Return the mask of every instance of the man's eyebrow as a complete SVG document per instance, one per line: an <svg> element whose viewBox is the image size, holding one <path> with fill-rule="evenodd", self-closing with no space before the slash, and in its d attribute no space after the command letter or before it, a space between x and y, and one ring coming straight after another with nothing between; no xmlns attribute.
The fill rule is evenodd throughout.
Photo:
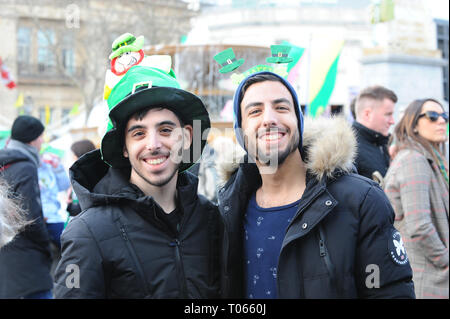
<svg viewBox="0 0 450 319"><path fill-rule="evenodd" d="M134 124L136 125L132 125L127 131L127 133L128 133L134 130L139 129L147 129L147 127L146 125L138 124ZM178 125L174 122L169 120L165 120L160 122L155 126L160 126L167 125L175 127Z"/></svg>
<svg viewBox="0 0 450 319"><path fill-rule="evenodd" d="M246 110L250 108L255 106L259 106L263 104L262 102L252 102L248 104L244 107L244 110Z"/></svg>
<svg viewBox="0 0 450 319"><path fill-rule="evenodd" d="M157 124L157 126L160 126L167 125L176 127L178 125L174 122L169 120L164 120L166 121L162 121Z"/></svg>
<svg viewBox="0 0 450 319"><path fill-rule="evenodd" d="M147 127L143 125L137 124L136 125L132 125L127 131L127 133L128 133L134 130L139 129L146 129Z"/></svg>
<svg viewBox="0 0 450 319"><path fill-rule="evenodd" d="M272 100L271 103L273 105L284 103L286 103L290 105L292 105L292 103L286 98L277 98L279 99ZM244 110L246 110L252 107L256 106L260 106L264 103L260 102L251 102L245 106Z"/></svg>
<svg viewBox="0 0 450 319"><path fill-rule="evenodd" d="M284 103L288 103L286 104L292 105L292 103L286 98L278 98L280 99L276 99L272 101L273 106L274 105Z"/></svg>

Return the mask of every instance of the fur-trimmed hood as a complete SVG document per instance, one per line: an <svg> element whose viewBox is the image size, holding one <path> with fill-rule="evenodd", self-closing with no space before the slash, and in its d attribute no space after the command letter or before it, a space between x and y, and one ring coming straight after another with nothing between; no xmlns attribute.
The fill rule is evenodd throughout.
<svg viewBox="0 0 450 319"><path fill-rule="evenodd" d="M339 117L327 118L323 117L313 119L305 116L303 139L303 146L306 151L306 166L310 174L314 176L319 180L325 176L331 178L337 172L351 172L354 168L354 160L356 156L357 146L356 138L350 123L343 117ZM217 161L216 166L220 181L220 185L224 185L238 168L243 158L245 152L240 148L232 152L227 152Z"/></svg>

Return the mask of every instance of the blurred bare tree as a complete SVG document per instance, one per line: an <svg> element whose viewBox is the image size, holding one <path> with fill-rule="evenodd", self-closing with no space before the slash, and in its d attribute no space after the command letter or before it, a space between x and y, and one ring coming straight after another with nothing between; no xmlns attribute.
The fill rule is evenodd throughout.
<svg viewBox="0 0 450 319"><path fill-rule="evenodd" d="M130 32L136 36L145 35L145 45L168 44L175 44L180 43L181 38L188 33L191 28L191 20L198 12L190 9L187 2L180 0L113 0L109 1L89 0L72 1L68 0L49 1L45 0L21 0L12 2L3 0L0 5L16 6L14 12L20 19L21 15L32 21L33 28L42 31L47 43L52 49L57 71L79 89L85 106L84 110L88 116L95 104L102 100L105 74L110 62L108 57L111 52L111 45L115 38L126 32ZM74 51L75 67L68 68L66 58L67 47ZM49 18L49 12L53 12L55 16Z"/></svg>

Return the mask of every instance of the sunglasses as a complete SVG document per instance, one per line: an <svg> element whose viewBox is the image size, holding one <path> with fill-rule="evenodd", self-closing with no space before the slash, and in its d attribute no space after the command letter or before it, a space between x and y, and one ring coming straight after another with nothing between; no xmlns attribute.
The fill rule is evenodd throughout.
<svg viewBox="0 0 450 319"><path fill-rule="evenodd" d="M448 120L449 122L449 117L448 113L444 112L443 113L439 113L435 111L426 111L426 112L419 115L418 118L418 119L425 116L427 118L432 122L436 122L439 118L441 116L447 124Z"/></svg>

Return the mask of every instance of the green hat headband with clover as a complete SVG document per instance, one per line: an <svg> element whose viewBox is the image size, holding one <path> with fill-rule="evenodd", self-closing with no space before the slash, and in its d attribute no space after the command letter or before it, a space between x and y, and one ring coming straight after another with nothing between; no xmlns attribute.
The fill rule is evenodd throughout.
<svg viewBox="0 0 450 319"><path fill-rule="evenodd" d="M241 59L237 60L233 51L231 47L215 55L214 58L218 64L222 66L222 68L218 70L221 73L227 73L232 71L236 69L244 63L244 59Z"/></svg>
<svg viewBox="0 0 450 319"><path fill-rule="evenodd" d="M271 50L272 56L267 58L265 62L272 63L289 63L293 61L293 58L288 56L290 49L291 51L291 46L285 45L271 45Z"/></svg>
<svg viewBox="0 0 450 319"><path fill-rule="evenodd" d="M254 66L242 73L234 72L230 77L234 84L239 84L246 77L252 74L265 71L275 73L285 78L288 76L287 68L287 64L293 61L293 57L289 57L289 53L291 49L291 45L271 45L271 56L266 59L266 62L275 64L275 66L267 65L258 65ZM233 51L232 48L227 48L226 50L222 51L214 56L214 60L222 67L219 71L221 73L228 73L236 70L244 63L244 59L237 60Z"/></svg>

